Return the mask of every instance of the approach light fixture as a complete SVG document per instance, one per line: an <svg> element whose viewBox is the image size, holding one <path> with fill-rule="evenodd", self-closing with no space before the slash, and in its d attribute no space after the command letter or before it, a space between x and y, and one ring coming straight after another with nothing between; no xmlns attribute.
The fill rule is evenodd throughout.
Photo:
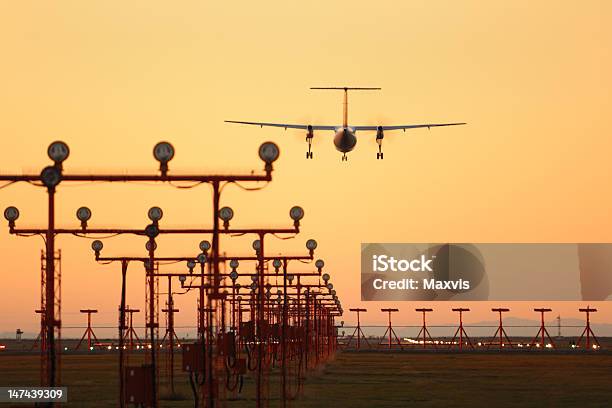
<svg viewBox="0 0 612 408"><path fill-rule="evenodd" d="M76 212L76 216L78 220L82 223L81 224L82 229L86 229L87 225L87 221L91 218L92 214L90 209L88 207L82 206L84 207L80 207Z"/></svg>
<svg viewBox="0 0 612 408"><path fill-rule="evenodd" d="M277 160L279 156L280 152L278 147L275 143L271 142L265 142L260 146L259 151L259 155L260 159L266 163L266 170L271 170L271 164Z"/></svg>
<svg viewBox="0 0 612 408"><path fill-rule="evenodd" d="M306 243L306 247L310 252L311 256L312 255L314 250L316 249L318 245L316 240L312 239L308 239Z"/></svg>
<svg viewBox="0 0 612 408"><path fill-rule="evenodd" d="M49 158L54 161L55 165L59 165L68 158L70 152L69 148L65 142L59 141L55 141L49 145L47 153Z"/></svg>
<svg viewBox="0 0 612 408"><path fill-rule="evenodd" d="M205 253L200 253L197 257L197 261L201 264L203 265L204 264L207 262L207 257Z"/></svg>
<svg viewBox="0 0 612 408"><path fill-rule="evenodd" d="M168 162L174 157L175 151L173 146L168 142L163 141L156 144L153 150L153 153L156 160L160 162L160 169L162 176L166 176L168 169Z"/></svg>
<svg viewBox="0 0 612 408"><path fill-rule="evenodd" d="M320 273L325 264L323 260L319 259L315 262L315 265Z"/></svg>
<svg viewBox="0 0 612 408"><path fill-rule="evenodd" d="M233 210L229 207L225 206L226 207L222 207L219 211L219 216L223 221L223 225L226 230L229 226L229 221L233 218L234 214Z"/></svg>
<svg viewBox="0 0 612 408"><path fill-rule="evenodd" d="M280 259L274 259L272 263L274 268L275 268L275 272L279 273L278 272L280 267L281 267L282 263Z"/></svg>
<svg viewBox="0 0 612 408"><path fill-rule="evenodd" d="M294 222L294 226L297 228L299 225L300 220L304 217L304 210L299 206L295 206L291 208L289 213L290 217Z"/></svg>
<svg viewBox="0 0 612 408"><path fill-rule="evenodd" d="M252 248L256 251L256 255L257 253L258 255L261 248L261 243L259 239L252 241Z"/></svg>
<svg viewBox="0 0 612 408"><path fill-rule="evenodd" d="M157 244L154 240L150 240L145 243L145 247L147 251L155 251L157 248Z"/></svg>
<svg viewBox="0 0 612 408"><path fill-rule="evenodd" d="M148 210L148 217L151 221L155 223L159 222L162 218L163 216L163 212L161 208L156 206L152 207Z"/></svg>
<svg viewBox="0 0 612 408"><path fill-rule="evenodd" d="M9 222L9 227L13 229L15 225L15 221L19 218L19 211L16 207L12 206L10 206L5 209L4 214L5 219Z"/></svg>
<svg viewBox="0 0 612 408"><path fill-rule="evenodd" d="M323 281L326 283L330 280L330 275L328 273L324 273L322 276Z"/></svg>
<svg viewBox="0 0 612 408"><path fill-rule="evenodd" d="M196 265L196 263L193 259L187 261L187 266L190 273L193 273L193 271Z"/></svg>
<svg viewBox="0 0 612 408"><path fill-rule="evenodd" d="M230 260L230 269L231 267L233 272L234 271L238 268L239 264L239 261L237 259L234 259Z"/></svg>
<svg viewBox="0 0 612 408"><path fill-rule="evenodd" d="M49 190L53 190L61 181L62 176L61 175L61 171L55 166L47 166L41 171L40 177L43 183Z"/></svg>
<svg viewBox="0 0 612 408"><path fill-rule="evenodd" d="M199 244L199 247L202 252L205 253L211 248L211 246L210 242L206 240L202 240Z"/></svg>
<svg viewBox="0 0 612 408"><path fill-rule="evenodd" d="M156 238L159 234L159 227L154 223L146 226L145 231L145 235L151 239L152 239Z"/></svg>
<svg viewBox="0 0 612 408"><path fill-rule="evenodd" d="M91 247L94 251L97 258L99 256L100 252L103 248L103 242L99 240L94 240L91 245Z"/></svg>

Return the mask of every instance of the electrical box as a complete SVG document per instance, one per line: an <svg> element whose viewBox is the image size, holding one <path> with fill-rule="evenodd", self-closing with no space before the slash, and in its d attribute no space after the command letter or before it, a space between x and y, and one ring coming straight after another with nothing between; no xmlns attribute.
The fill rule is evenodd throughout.
<svg viewBox="0 0 612 408"><path fill-rule="evenodd" d="M205 350L201 343L197 342L197 343L182 344L182 367L184 371L197 372L204 372L205 364Z"/></svg>
<svg viewBox="0 0 612 408"><path fill-rule="evenodd" d="M151 365L143 365L141 366L129 366L125 368L125 400L127 403L146 407L152 407L155 405L153 399L153 374Z"/></svg>

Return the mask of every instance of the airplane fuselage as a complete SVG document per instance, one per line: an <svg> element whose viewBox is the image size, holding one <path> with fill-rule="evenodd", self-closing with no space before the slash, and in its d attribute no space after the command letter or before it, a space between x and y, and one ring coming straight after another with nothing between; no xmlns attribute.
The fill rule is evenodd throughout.
<svg viewBox="0 0 612 408"><path fill-rule="evenodd" d="M343 153L349 152L353 150L357 142L357 139L355 135L355 131L349 127L342 127L336 129L336 133L334 137L334 144L337 150Z"/></svg>

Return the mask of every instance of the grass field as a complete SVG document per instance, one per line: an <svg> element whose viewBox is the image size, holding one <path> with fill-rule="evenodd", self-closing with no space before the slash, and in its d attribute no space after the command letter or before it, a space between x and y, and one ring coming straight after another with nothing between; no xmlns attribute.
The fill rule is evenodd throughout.
<svg viewBox="0 0 612 408"><path fill-rule="evenodd" d="M302 397L290 404L294 407L454 407L508 407L513 406L532 407L612 407L612 355L606 353L584 354L514 353L504 354L491 353L481 354L441 354L370 352L345 352L338 354L334 360L308 377ZM116 377L116 356L99 354L95 355L68 355L63 357L62 383L69 387L69 407L116 407L117 382ZM39 360L37 355L0 355L0 386L36 385L39 377ZM185 399L177 401L161 400L160 407L192 407L193 403L186 376L177 369L177 390ZM247 379L243 393L237 400L226 402L228 407L254 407L252 379ZM279 406L277 376L273 375L270 381L271 406ZM162 383L161 396L168 395L166 386Z"/></svg>

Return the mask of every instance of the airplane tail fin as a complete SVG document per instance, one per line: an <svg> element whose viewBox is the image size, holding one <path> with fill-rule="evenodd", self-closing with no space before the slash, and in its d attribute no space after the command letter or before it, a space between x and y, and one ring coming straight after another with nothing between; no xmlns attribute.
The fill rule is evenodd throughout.
<svg viewBox="0 0 612 408"><path fill-rule="evenodd" d="M343 115L343 127L348 127L348 90L382 90L378 87L311 87L310 90L344 90Z"/></svg>

